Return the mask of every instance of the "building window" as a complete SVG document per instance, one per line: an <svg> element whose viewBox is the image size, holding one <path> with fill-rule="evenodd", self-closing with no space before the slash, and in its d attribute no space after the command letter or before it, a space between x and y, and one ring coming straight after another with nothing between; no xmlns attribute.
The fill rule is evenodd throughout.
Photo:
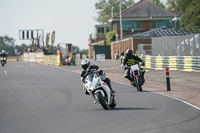
<svg viewBox="0 0 200 133"><path fill-rule="evenodd" d="M136 21L135 24L135 28L136 30L140 30L141 28L141 21Z"/></svg>
<svg viewBox="0 0 200 133"><path fill-rule="evenodd" d="M104 27L98 27L98 34L104 34Z"/></svg>
<svg viewBox="0 0 200 133"><path fill-rule="evenodd" d="M115 23L113 23L113 28L112 26L113 30L113 31L117 31L117 24Z"/></svg>
<svg viewBox="0 0 200 133"><path fill-rule="evenodd" d="M151 21L151 27L152 29L157 28L157 21Z"/></svg>
<svg viewBox="0 0 200 133"><path fill-rule="evenodd" d="M130 30L134 29L134 21L122 21L122 26L123 30Z"/></svg>
<svg viewBox="0 0 200 133"><path fill-rule="evenodd" d="M106 28L106 32L107 34L110 30L110 28Z"/></svg>

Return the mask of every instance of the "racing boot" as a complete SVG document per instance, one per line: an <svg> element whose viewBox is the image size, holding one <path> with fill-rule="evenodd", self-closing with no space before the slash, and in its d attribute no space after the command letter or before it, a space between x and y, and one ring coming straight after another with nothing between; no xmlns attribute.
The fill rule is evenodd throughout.
<svg viewBox="0 0 200 133"><path fill-rule="evenodd" d="M141 77L142 77L142 85L143 85L145 81L144 77L144 73Z"/></svg>
<svg viewBox="0 0 200 133"><path fill-rule="evenodd" d="M135 87L136 86L135 82L130 78L132 77L128 77L126 78L130 81L130 85L134 86Z"/></svg>
<svg viewBox="0 0 200 133"><path fill-rule="evenodd" d="M110 85L109 87L111 91L111 95L113 95L114 96L116 92Z"/></svg>
<svg viewBox="0 0 200 133"><path fill-rule="evenodd" d="M111 94L111 95L115 95L116 92L111 86L110 80L109 82L107 82L108 87L110 88Z"/></svg>
<svg viewBox="0 0 200 133"><path fill-rule="evenodd" d="M90 95L88 91L86 90L85 89L85 94L88 95Z"/></svg>
<svg viewBox="0 0 200 133"><path fill-rule="evenodd" d="M86 95L90 95L86 88L84 86L83 89L84 90Z"/></svg>
<svg viewBox="0 0 200 133"><path fill-rule="evenodd" d="M134 81L133 81L129 84L131 85L135 87L136 87L136 85Z"/></svg>

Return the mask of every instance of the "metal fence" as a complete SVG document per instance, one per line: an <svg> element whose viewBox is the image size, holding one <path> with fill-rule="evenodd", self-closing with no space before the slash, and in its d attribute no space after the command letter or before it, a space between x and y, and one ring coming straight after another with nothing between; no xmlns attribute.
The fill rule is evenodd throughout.
<svg viewBox="0 0 200 133"><path fill-rule="evenodd" d="M152 49L151 51L152 44L140 44L139 43L138 48L136 52L136 54L141 55L152 55ZM147 48L145 50L145 47L149 47Z"/></svg>
<svg viewBox="0 0 200 133"><path fill-rule="evenodd" d="M152 38L152 56L200 56L200 34L190 34L192 35L182 36L166 36L162 37Z"/></svg>

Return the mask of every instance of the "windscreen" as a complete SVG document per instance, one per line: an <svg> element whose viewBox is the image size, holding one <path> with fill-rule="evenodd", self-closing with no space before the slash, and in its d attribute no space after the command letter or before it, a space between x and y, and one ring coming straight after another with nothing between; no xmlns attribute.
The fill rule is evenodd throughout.
<svg viewBox="0 0 200 133"><path fill-rule="evenodd" d="M93 81L94 74L92 73L90 74L85 78L91 82Z"/></svg>

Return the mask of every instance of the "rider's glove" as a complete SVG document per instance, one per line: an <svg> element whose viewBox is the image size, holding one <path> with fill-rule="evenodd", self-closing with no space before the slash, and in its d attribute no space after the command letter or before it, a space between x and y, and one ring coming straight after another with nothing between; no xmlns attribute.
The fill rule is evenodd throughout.
<svg viewBox="0 0 200 133"><path fill-rule="evenodd" d="M144 66L145 64L145 62L143 60L141 65Z"/></svg>
<svg viewBox="0 0 200 133"><path fill-rule="evenodd" d="M82 77L81 80L84 84L85 83L85 79L86 78Z"/></svg>
<svg viewBox="0 0 200 133"><path fill-rule="evenodd" d="M99 69L101 70L98 71L99 75L103 75L104 74L103 70Z"/></svg>
<svg viewBox="0 0 200 133"><path fill-rule="evenodd" d="M125 72L126 68L126 67L124 66L123 68Z"/></svg>
<svg viewBox="0 0 200 133"><path fill-rule="evenodd" d="M101 79L104 80L106 79L105 75L103 75L105 74L101 75Z"/></svg>
<svg viewBox="0 0 200 133"><path fill-rule="evenodd" d="M124 66L123 67L124 71L128 69L128 67Z"/></svg>

